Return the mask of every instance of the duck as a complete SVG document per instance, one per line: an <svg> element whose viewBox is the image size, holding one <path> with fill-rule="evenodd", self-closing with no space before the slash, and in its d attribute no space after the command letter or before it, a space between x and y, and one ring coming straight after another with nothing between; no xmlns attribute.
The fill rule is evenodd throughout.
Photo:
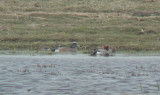
<svg viewBox="0 0 160 95"><path fill-rule="evenodd" d="M112 56L113 54L111 53L115 53L116 49L112 46L105 45L104 48L98 49L94 49L91 55L92 56Z"/></svg>
<svg viewBox="0 0 160 95"><path fill-rule="evenodd" d="M52 48L52 52L59 53L76 53L78 49L78 45L77 42L72 42L71 46L69 47L61 47L59 44L59 46L54 48L53 50Z"/></svg>

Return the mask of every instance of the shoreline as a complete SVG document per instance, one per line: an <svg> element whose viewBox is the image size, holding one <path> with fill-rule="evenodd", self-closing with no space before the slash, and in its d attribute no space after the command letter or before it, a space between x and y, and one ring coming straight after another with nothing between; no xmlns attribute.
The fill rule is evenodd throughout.
<svg viewBox="0 0 160 95"><path fill-rule="evenodd" d="M34 50L35 51L21 50L16 51L10 50L0 50L0 55L22 55L37 56L48 56L63 55L86 55L90 56L90 53L82 53L85 51L79 51L75 54L69 53L55 53L51 51L45 50L38 51ZM115 53L113 53L113 56L160 56L160 52L158 51L118 51Z"/></svg>

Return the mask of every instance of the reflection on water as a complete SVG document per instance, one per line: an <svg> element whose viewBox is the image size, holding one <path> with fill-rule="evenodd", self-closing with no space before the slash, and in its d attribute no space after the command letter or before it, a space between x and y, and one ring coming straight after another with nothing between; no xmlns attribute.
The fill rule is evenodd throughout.
<svg viewBox="0 0 160 95"><path fill-rule="evenodd" d="M132 56L128 57L124 56L102 57L92 57L85 55L63 55L41 56L29 56L25 55L25 56L0 55L0 95L160 95L160 58L155 56Z"/></svg>

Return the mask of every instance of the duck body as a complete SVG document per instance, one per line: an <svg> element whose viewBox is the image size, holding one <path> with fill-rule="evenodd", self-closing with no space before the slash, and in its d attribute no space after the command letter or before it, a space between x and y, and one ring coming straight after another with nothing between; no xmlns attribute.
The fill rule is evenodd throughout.
<svg viewBox="0 0 160 95"><path fill-rule="evenodd" d="M52 51L56 53L61 53L66 52L70 53L68 52L77 52L77 49L76 48L72 48L62 47L58 47L52 50Z"/></svg>
<svg viewBox="0 0 160 95"><path fill-rule="evenodd" d="M71 43L73 44L69 47L60 47L60 46L53 49L52 48L52 52L59 53L76 53L78 49L76 48L78 47L77 43Z"/></svg>
<svg viewBox="0 0 160 95"><path fill-rule="evenodd" d="M95 56L109 56L110 55L109 51L108 51L104 49L94 49L93 53L90 55Z"/></svg>
<svg viewBox="0 0 160 95"><path fill-rule="evenodd" d="M91 56L113 56L113 54L111 54L115 52L115 49L111 48L107 45L105 45L104 48L100 49L94 49L93 54L92 52Z"/></svg>

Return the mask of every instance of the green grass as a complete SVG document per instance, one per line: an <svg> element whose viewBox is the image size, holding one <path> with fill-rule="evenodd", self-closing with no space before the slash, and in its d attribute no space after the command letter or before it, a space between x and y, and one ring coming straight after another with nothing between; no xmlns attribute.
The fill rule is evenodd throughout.
<svg viewBox="0 0 160 95"><path fill-rule="evenodd" d="M34 50L40 50L46 47L51 48L55 47L60 44L63 46L69 46L72 41L77 41L80 46L80 50L83 50L85 46L89 51L95 48L99 48L106 44L112 45L116 47L120 51L160 51L160 21L160 15L158 14L160 6L159 7L160 1L158 0L154 2L145 2L145 0L99 0L101 1L93 0L46 0L48 1L40 0L0 0L0 50L29 50L32 48ZM146 13L150 15L147 15L142 16L138 14L132 15L136 12L141 13ZM151 30L154 32L146 32ZM143 28L144 32L141 34ZM153 14L155 16L149 16Z"/></svg>

